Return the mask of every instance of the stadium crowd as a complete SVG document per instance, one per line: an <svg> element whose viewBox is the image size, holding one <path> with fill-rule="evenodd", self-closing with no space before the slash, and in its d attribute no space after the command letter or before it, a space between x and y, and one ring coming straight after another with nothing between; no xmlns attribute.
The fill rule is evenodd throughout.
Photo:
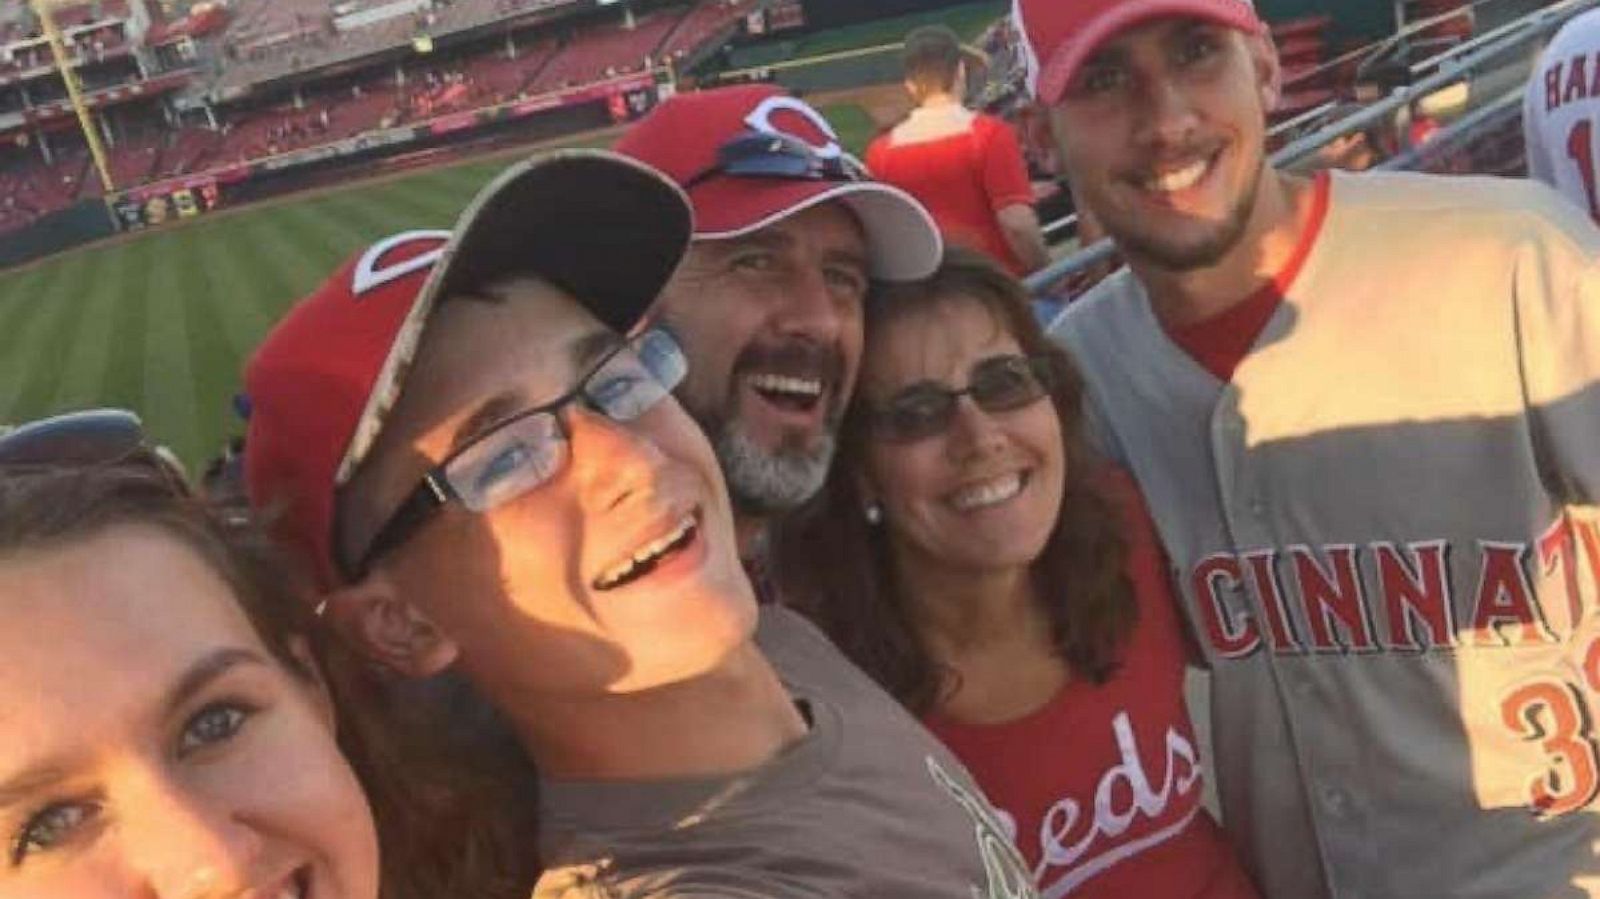
<svg viewBox="0 0 1600 899"><path fill-rule="evenodd" d="M191 56L179 55L170 72L147 72L135 63L134 50L162 51L156 46L135 47L125 39L130 20L126 3L69 4L57 10L57 23L82 55L76 72L85 92L115 95L98 114L109 168L118 191L253 162L455 113L488 110L674 64L730 30L748 10L750 0L698 0L615 21L610 16L544 21L550 0L443 0L406 14L390 13L383 4L339 4L338 12L325 0L299 4L248 0L232 5L225 28L195 40L215 46L215 77L203 75ZM43 124L10 125L0 137L0 184L12 186L0 215L0 234L106 192L68 108ZM51 71L49 50L39 33L11 23L0 42L11 47L9 61L0 56L0 116L66 101L65 86ZM441 40L492 23L517 35L510 49L503 35L473 38L441 60L413 54L416 39ZM206 121L175 113L163 94L192 80L210 97L244 96L215 102ZM177 79L153 90L153 78ZM167 27L157 40L175 40ZM103 34L121 35L114 46Z"/></svg>
<svg viewBox="0 0 1600 899"><path fill-rule="evenodd" d="M970 53L941 28L906 41L906 87L918 107L860 163L816 108L772 85L676 93L626 129L612 149L550 152L514 164L480 191L450 231L403 231L361 250L291 308L251 355L238 404L245 431L196 483L130 412L94 409L0 432L0 817L8 831L0 897L431 899L442 897L1405 897L1599 897L1600 750L1588 728L1600 689L1600 454L1600 238L1585 196L1529 180L1275 168L1268 159L1268 118L1284 97L1286 68L1248 0L1018 0L1005 32L1037 122L1083 216L1115 242L1125 265L1042 328L1019 276L1046 263L1014 131L963 105ZM1210 671L1204 728L1191 721L1184 680L1191 666ZM1529 105L1587 101L1560 79L1530 85ZM466 72L436 71L417 90L473 88ZM1556 63L1600 52L1557 40Z"/></svg>

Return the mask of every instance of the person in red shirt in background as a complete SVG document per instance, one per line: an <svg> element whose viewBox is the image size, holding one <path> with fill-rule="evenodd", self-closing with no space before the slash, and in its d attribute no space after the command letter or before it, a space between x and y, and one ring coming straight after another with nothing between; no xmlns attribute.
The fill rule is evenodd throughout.
<svg viewBox="0 0 1600 899"><path fill-rule="evenodd" d="M846 654L914 713L958 756L993 801L1045 897L1160 897L1164 899L1254 899L1258 894L1217 824L1201 805L1205 775L1182 691L1189 651L1150 518L1129 475L1094 458L1083 437L1081 383L1070 360L1035 324L1022 286L977 252L951 247L940 269L926 281L888 286L868 305L861 382L845 418L839 455L817 504L780 523L775 535L773 572L783 602L812 617Z"/></svg>
<svg viewBox="0 0 1600 899"><path fill-rule="evenodd" d="M865 162L874 177L909 192L926 206L948 241L973 247L1000 261L1008 270L1019 276L1043 267L1050 259L1033 205L1033 192L1016 134L1005 121L964 108L961 96L967 78L964 51L955 33L942 25L914 29L906 38L903 59L906 88L917 105L906 119L868 145Z"/></svg>

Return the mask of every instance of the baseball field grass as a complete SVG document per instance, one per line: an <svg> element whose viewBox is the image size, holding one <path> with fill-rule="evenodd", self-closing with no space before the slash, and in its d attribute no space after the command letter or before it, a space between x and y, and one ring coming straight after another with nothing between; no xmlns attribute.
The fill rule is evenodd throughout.
<svg viewBox="0 0 1600 899"><path fill-rule="evenodd" d="M232 411L231 397L240 389L241 364L276 319L351 254L380 237L413 228L448 228L474 193L512 160L503 156L223 212L61 255L16 271L0 272L0 423L15 423L71 409L117 405L140 413L153 437L171 447L196 471L244 426ZM846 131L841 139L857 149L866 138L861 110L845 106L828 109Z"/></svg>

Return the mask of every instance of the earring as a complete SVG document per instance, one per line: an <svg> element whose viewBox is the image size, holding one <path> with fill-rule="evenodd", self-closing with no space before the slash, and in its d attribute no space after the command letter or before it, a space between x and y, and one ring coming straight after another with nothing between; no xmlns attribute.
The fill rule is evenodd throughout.
<svg viewBox="0 0 1600 899"><path fill-rule="evenodd" d="M864 517L867 523L871 526L877 526L882 522L883 516L882 506L875 502L870 502L864 510Z"/></svg>

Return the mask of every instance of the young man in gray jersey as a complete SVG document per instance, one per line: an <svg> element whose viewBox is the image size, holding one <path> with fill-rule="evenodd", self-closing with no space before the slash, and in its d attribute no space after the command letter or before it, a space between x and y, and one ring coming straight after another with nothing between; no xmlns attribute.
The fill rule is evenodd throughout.
<svg viewBox="0 0 1600 899"><path fill-rule="evenodd" d="M661 169L686 191L695 209L695 238L681 268L662 293L655 315L682 341L692 369L676 396L711 438L733 498L744 556L757 560L765 523L803 504L820 488L832 459L836 428L854 387L862 346L862 306L872 280L913 280L932 273L943 250L936 226L921 205L904 192L873 180L844 149L828 122L810 106L774 87L758 85L704 91L671 97L627 132L614 149Z"/></svg>
<svg viewBox="0 0 1600 899"><path fill-rule="evenodd" d="M1264 26L1246 0L1017 0L1014 8L1036 90L1076 195L1115 239L1129 265L1067 311L1054 330L1084 368L1092 418L1105 450L1138 477L1174 565L1177 590L1212 674L1210 708L1223 819L1264 891L1271 897L1567 897L1600 895L1600 746L1591 727L1600 706L1600 622L1596 602L1600 538L1590 507L1600 492L1600 238L1580 213L1543 187L1513 180L1333 173L1305 180L1266 165L1265 117L1279 95L1279 65Z"/></svg>
<svg viewBox="0 0 1600 899"><path fill-rule="evenodd" d="M513 166L473 201L453 234L411 231L380 242L347 264L277 324L250 362L245 382L252 404L245 467L251 502L279 512L284 533L320 578L328 618L366 657L415 680L455 670L496 707L539 772L537 855L546 868L534 894L541 897L890 896L1020 899L1037 895L1000 822L957 761L808 623L776 605L758 608L737 554L732 507L709 443L668 393L686 376L684 355L668 332L636 327L686 249L692 224L686 197L658 172L615 154L571 152Z"/></svg>

